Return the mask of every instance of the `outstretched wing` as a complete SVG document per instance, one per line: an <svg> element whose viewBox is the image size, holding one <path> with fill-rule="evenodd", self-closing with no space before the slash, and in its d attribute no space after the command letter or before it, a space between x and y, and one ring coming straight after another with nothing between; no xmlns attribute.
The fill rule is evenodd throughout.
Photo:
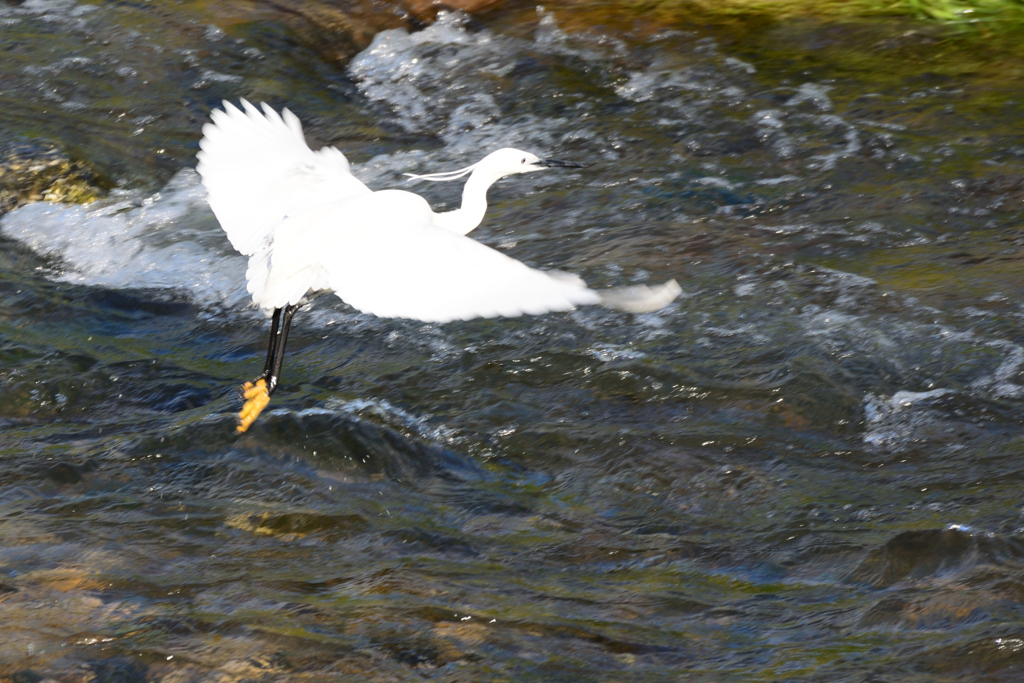
<svg viewBox="0 0 1024 683"><path fill-rule="evenodd" d="M273 249L266 260L265 277L251 269L249 286L256 302L267 311L295 303L310 289L331 289L348 304L361 311L383 317L406 318L439 323L483 317L506 317L569 310L581 305L596 304L633 312L653 311L674 300L681 290L674 281L653 287L643 285L600 291L589 289L580 277L557 271L546 272L532 268L466 236L450 232L434 224L429 206L421 197L404 191L384 190L360 198L319 206L290 218L276 236Z"/></svg>
<svg viewBox="0 0 1024 683"><path fill-rule="evenodd" d="M314 152L307 146L299 120L286 108L280 115L264 103L261 111L247 101L241 100L244 112L225 100L222 110L214 110L211 115L212 122L204 125L197 169L208 192L208 201L234 248L245 255L252 255L265 246L275 227L291 214L320 204L371 193L369 189L351 174L347 160L341 152L330 146Z"/></svg>
<svg viewBox="0 0 1024 683"><path fill-rule="evenodd" d="M532 268L470 238L449 232L430 224L424 223L410 226L389 226L353 235L344 249L334 252L333 257L325 266L330 287L347 303L360 311L383 317L406 318L438 323L476 318L506 317L569 310L579 305L600 303L599 295L586 287L582 280L552 275Z"/></svg>
<svg viewBox="0 0 1024 683"><path fill-rule="evenodd" d="M324 205L292 217L275 238L265 285L258 287L258 302L264 309L278 308L305 294L307 288L327 287L357 310L383 317L407 318L433 322L569 310L578 305L599 303L601 298L578 278L536 270L472 239L433 225L428 204L417 195L397 190L384 190L361 198Z"/></svg>

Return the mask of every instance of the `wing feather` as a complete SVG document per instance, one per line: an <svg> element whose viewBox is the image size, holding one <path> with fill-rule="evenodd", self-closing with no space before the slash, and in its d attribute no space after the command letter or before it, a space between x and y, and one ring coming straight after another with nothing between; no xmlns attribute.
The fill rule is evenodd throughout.
<svg viewBox="0 0 1024 683"><path fill-rule="evenodd" d="M314 153L306 143L299 120L287 108L280 114L264 103L261 111L243 99L241 110L225 100L222 110L214 110L211 115L212 122L204 125L197 169L208 192L209 203L235 249L245 255L253 255L268 245L274 229L289 215L323 203L371 193L369 189L351 174L347 159L336 148L324 148Z"/></svg>
<svg viewBox="0 0 1024 683"><path fill-rule="evenodd" d="M338 296L358 310L383 317L408 318L431 322L444 322L477 318L507 317L570 310L579 305L601 303L598 294L579 283L567 281L530 267L468 237L451 233L433 225L421 224L364 233L344 258L333 259L326 267L330 286Z"/></svg>
<svg viewBox="0 0 1024 683"><path fill-rule="evenodd" d="M294 272L300 264L319 263L332 290L347 303L360 311L378 316L440 322L571 310L574 306L601 303L600 296L579 280L534 269L466 236L456 234L432 224L430 211L424 199L410 193L394 190L377 192L368 197L324 206L292 219L292 226L276 241L271 259L271 275L265 298L266 305L277 305L277 299L284 297L285 287L279 289L272 269L280 267L283 272Z"/></svg>

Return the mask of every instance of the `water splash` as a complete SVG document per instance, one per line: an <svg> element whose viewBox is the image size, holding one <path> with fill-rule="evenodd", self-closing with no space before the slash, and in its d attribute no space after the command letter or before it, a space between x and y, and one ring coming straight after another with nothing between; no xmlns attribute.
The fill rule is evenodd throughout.
<svg viewBox="0 0 1024 683"><path fill-rule="evenodd" d="M231 250L206 203L206 194L194 170L184 170L175 176L162 191L149 196L134 192L114 192L110 198L87 205L72 206L42 202L25 205L0 218L0 230L5 236L19 240L34 251L52 260L52 272L59 281L115 288L143 288L164 290L187 297L203 306L245 307L248 297L244 283L245 259Z"/></svg>

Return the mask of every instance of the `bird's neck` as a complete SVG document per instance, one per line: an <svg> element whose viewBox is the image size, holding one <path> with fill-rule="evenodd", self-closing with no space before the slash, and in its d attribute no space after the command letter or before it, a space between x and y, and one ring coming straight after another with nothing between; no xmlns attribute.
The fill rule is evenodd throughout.
<svg viewBox="0 0 1024 683"><path fill-rule="evenodd" d="M451 232L463 235L468 233L480 225L487 209L486 193L488 189L497 179L474 171L467 180L463 190L461 207L455 210L436 214L434 218L435 224Z"/></svg>

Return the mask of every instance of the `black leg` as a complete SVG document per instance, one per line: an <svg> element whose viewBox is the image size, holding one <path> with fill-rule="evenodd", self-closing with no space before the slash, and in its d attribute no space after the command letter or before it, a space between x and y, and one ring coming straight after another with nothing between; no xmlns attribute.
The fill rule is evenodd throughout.
<svg viewBox="0 0 1024 683"><path fill-rule="evenodd" d="M275 309L272 316L266 361L262 373L253 378L250 382L245 383L239 390L239 396L243 401L245 392L250 386L257 384L261 380L265 381L269 378L272 369L278 342L279 325L282 309Z"/></svg>
<svg viewBox="0 0 1024 683"><path fill-rule="evenodd" d="M281 314L281 309L275 309L271 321L271 326L266 360L263 372L257 379L266 379L270 374L273 364L278 339L279 325Z"/></svg>
<svg viewBox="0 0 1024 683"><path fill-rule="evenodd" d="M299 305L296 304L287 306L284 310L284 314L280 329L275 336L276 337L273 362L271 367L267 376L267 385L268 393L272 394L278 384L282 368L287 339L294 314L298 311ZM271 359L268 356L268 365ZM280 312L279 308L276 313Z"/></svg>

